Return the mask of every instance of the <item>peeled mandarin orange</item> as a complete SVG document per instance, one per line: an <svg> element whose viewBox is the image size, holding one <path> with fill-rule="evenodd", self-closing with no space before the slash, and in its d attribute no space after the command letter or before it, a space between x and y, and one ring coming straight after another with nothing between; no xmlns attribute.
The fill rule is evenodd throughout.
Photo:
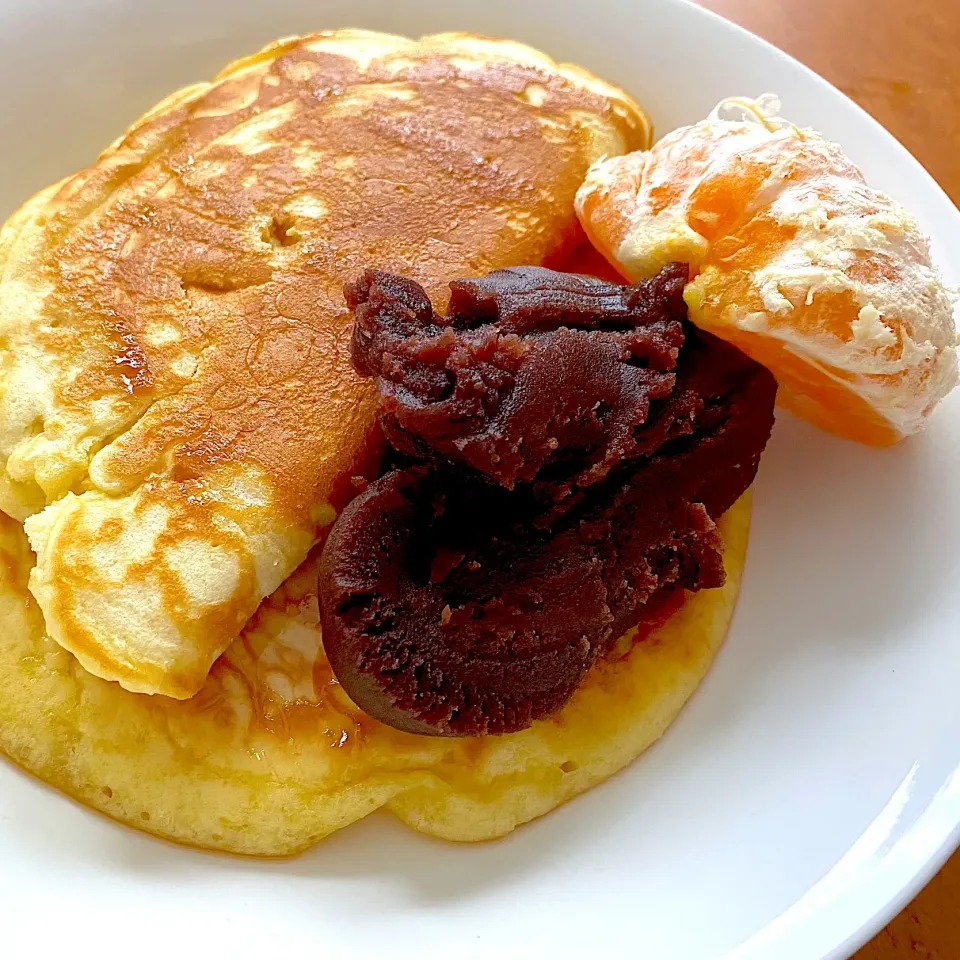
<svg viewBox="0 0 960 960"><path fill-rule="evenodd" d="M731 342L771 370L778 379L780 404L831 433L873 445L887 445L917 431L938 401L952 389L958 379L952 292L941 282L914 218L891 198L871 187L838 147L811 130L797 128L777 117L775 97L722 102L705 121L673 131L648 150L600 161L592 167L577 197L578 214L592 243L632 281L652 274L669 261L689 262L692 276L684 294L693 323ZM724 119L734 109L742 119Z"/></svg>

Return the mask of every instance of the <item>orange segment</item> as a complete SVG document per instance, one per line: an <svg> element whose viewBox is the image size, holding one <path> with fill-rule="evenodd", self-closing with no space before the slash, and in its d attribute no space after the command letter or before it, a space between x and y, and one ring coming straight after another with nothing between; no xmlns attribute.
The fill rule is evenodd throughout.
<svg viewBox="0 0 960 960"><path fill-rule="evenodd" d="M953 297L932 267L927 244L911 215L891 199L872 188L839 148L812 131L798 129L767 113L765 102L734 101L745 117L735 120L721 119L722 105L703 122L674 131L648 150L594 164L577 197L578 211L586 233L598 250L630 280L650 275L672 259L689 262L693 279L685 293L693 323L736 344L779 378L781 404L825 430L869 444L886 445L918 430L935 405L957 382Z"/></svg>
<svg viewBox="0 0 960 960"><path fill-rule="evenodd" d="M890 426L888 421L877 413L851 386L850 381L837 368L821 367L814 361L791 352L782 341L731 326L722 332L723 337L770 370L775 371L779 382L778 404L825 431L854 439L866 444L877 446L889 445L902 438ZM686 296L692 320L702 316L698 288L694 287ZM701 319L697 326L705 326Z"/></svg>

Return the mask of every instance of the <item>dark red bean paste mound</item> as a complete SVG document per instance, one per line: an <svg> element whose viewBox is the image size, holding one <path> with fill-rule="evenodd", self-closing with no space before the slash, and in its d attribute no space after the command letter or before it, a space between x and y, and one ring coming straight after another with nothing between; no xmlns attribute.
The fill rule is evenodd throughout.
<svg viewBox="0 0 960 960"><path fill-rule="evenodd" d="M347 693L366 713L398 729L423 734L466 736L517 731L561 709L591 666L641 615L643 607L678 589L698 590L723 585L722 545L714 522L751 484L772 425L776 386L770 374L734 348L689 325L682 296L687 266L672 263L653 279L628 286L526 266L452 283L449 316L438 316L419 284L370 269L345 291L354 316L353 361L358 373L378 381L381 425L394 451L390 469L353 500L335 523L322 554L320 589L324 643L329 661Z"/></svg>

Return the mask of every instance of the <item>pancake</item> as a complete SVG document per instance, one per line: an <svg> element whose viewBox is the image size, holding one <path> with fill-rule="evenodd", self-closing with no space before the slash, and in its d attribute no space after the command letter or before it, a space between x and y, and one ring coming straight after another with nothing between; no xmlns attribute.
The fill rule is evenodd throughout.
<svg viewBox="0 0 960 960"><path fill-rule="evenodd" d="M45 633L42 617L26 585L33 558L18 523L0 516L0 746L15 762L75 798L119 820L162 837L197 846L254 855L289 855L383 806L420 832L452 840L481 840L500 836L614 774L661 735L701 680L722 643L738 593L749 528L748 493L720 521L727 579L724 587L689 595L676 611L662 610L624 638L609 656L596 664L562 712L517 734L459 740L403 734L365 716L345 698L323 655L318 627L316 552L266 602L212 669L198 697L186 701L138 695L90 674Z"/></svg>
<svg viewBox="0 0 960 960"><path fill-rule="evenodd" d="M0 509L25 523L38 563L28 579L51 636L92 673L135 691L187 698L200 691L211 665L265 598L302 562L349 495L351 477L371 472L378 453L373 389L353 375L348 356L349 322L341 285L370 263L413 278L442 301L449 280L513 264L551 262L580 240L572 199L593 160L649 146L650 128L640 108L619 89L516 43L448 33L417 41L348 29L283 41L229 66L213 82L182 89L150 111L88 169L41 193L10 219L0 241Z"/></svg>

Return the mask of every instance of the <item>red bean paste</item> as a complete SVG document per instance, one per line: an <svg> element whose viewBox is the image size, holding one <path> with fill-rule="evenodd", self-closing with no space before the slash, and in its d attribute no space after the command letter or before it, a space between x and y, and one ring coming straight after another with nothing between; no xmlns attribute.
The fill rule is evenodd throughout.
<svg viewBox="0 0 960 960"><path fill-rule="evenodd" d="M688 324L682 294L688 267L671 263L656 277L628 287L533 267L502 269L480 279L454 281L448 316L438 316L419 284L370 269L345 291L354 316L353 362L360 375L377 379L381 426L393 450L388 470L350 503L334 525L322 554L320 586L324 643L331 665L347 693L366 713L398 729L423 734L469 736L517 731L561 709L589 669L641 615L643 608L675 591L719 587L724 581L721 540L714 522L751 484L772 426L776 384L769 373L741 352Z"/></svg>

